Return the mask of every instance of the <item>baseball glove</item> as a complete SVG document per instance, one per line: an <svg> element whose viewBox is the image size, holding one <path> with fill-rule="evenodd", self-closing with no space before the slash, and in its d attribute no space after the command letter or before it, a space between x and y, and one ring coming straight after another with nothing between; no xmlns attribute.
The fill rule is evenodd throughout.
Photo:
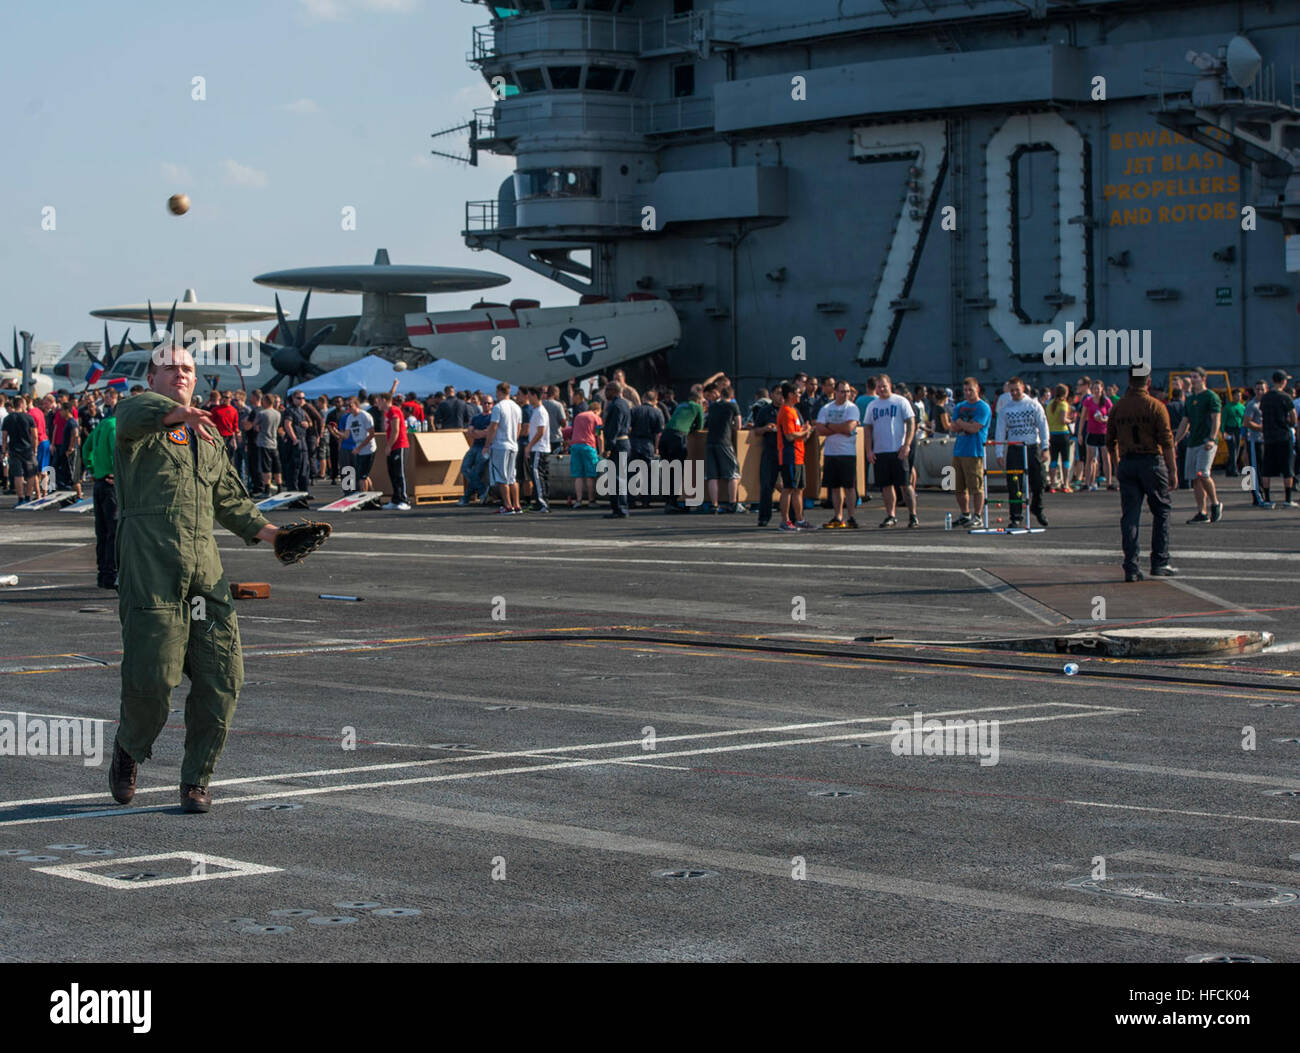
<svg viewBox="0 0 1300 1053"><path fill-rule="evenodd" d="M328 523L311 521L299 521L279 528L274 540L274 551L276 556L283 564L290 565L301 561L320 547L332 533L332 526Z"/></svg>

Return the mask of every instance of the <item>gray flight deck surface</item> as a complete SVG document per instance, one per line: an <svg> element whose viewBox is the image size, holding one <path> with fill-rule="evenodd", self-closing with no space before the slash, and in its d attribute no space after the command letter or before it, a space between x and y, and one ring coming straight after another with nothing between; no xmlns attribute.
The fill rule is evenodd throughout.
<svg viewBox="0 0 1300 1053"><path fill-rule="evenodd" d="M0 589L0 710L109 720L101 767L74 758L0 756L0 959L21 961L798 960L1177 961L1226 951L1294 962L1300 951L1300 630L1300 511L1256 511L1225 485L1228 515L1213 527L1185 527L1191 495L1178 495L1173 538L1178 581L1119 582L1115 493L1048 496L1049 531L1026 537L977 537L943 531L944 495L922 494L923 529L879 531L880 500L858 511L863 530L783 535L744 516L665 516L657 509L617 523L592 510L508 518L449 506L334 516L335 537L303 565L287 568L225 534L220 541L229 579L270 581L271 599L240 602L247 682L206 815L182 815L176 801L185 687L130 808L113 806L105 782L118 696L116 596L94 588L92 525L85 517L15 512L0 499L0 573L17 573L19 586ZM1065 676L1063 657L970 647L971 639L1041 634L1091 619L1100 596L1113 623L1265 630L1277 635L1274 650L1240 658L1145 661L1079 659L1080 674ZM999 763L982 767L977 756L895 756L889 727L916 714L999 721ZM73 864L98 884L46 869ZM1078 887L1099 865L1108 880Z"/></svg>

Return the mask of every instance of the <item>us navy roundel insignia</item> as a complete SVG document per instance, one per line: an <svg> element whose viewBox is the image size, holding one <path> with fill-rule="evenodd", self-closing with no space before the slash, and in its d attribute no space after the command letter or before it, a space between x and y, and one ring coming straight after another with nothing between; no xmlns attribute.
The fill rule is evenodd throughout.
<svg viewBox="0 0 1300 1053"><path fill-rule="evenodd" d="M562 332L559 345L546 348L548 360L562 359L577 367L585 366L591 359L594 352L605 349L607 340L603 336L591 337L579 328L569 328Z"/></svg>
<svg viewBox="0 0 1300 1053"><path fill-rule="evenodd" d="M166 433L168 440L176 444L184 445L188 445L188 437L186 429L182 426Z"/></svg>

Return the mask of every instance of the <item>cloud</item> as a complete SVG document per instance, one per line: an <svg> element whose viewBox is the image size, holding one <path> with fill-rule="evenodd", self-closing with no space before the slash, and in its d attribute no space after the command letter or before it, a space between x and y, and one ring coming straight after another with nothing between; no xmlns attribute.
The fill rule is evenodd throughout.
<svg viewBox="0 0 1300 1053"><path fill-rule="evenodd" d="M452 97L452 104L454 109L467 109L478 108L493 105L494 97L491 89L486 82L477 78L473 83L468 84L458 89Z"/></svg>
<svg viewBox="0 0 1300 1053"><path fill-rule="evenodd" d="M183 166L177 165L171 162L161 162L161 169L165 177L172 182L181 183L189 183L192 177L188 169Z"/></svg>
<svg viewBox="0 0 1300 1053"><path fill-rule="evenodd" d="M227 159L222 162L222 166L229 181L238 185L257 187L265 187L268 181L265 173L231 159Z"/></svg>
<svg viewBox="0 0 1300 1053"><path fill-rule="evenodd" d="M300 7L307 16L314 20L337 20L343 16L343 5L337 0L299 0Z"/></svg>
<svg viewBox="0 0 1300 1053"><path fill-rule="evenodd" d="M333 21L343 19L355 11L371 11L403 14L413 12L417 6L415 0L299 0L300 11L310 20L319 21Z"/></svg>
<svg viewBox="0 0 1300 1053"><path fill-rule="evenodd" d="M303 114L307 114L319 112L319 107L313 99L304 97L282 105L280 108L289 112Z"/></svg>

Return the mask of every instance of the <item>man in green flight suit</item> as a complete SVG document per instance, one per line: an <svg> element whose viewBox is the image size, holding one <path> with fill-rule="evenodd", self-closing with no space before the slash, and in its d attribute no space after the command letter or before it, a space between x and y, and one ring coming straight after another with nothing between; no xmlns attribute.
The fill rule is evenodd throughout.
<svg viewBox="0 0 1300 1053"><path fill-rule="evenodd" d="M152 353L147 377L150 390L121 401L116 410L115 478L120 514L116 543L123 647L120 720L109 777L113 799L126 805L134 795L138 762L148 759L168 716L171 691L186 673L192 682L185 709L186 735L179 793L183 811L208 812L211 802L207 786L226 739L244 677L238 625L213 534L213 519L250 544L274 541L277 530L260 513L235 474L209 413L190 404L196 378L195 363L188 351L165 342Z"/></svg>

